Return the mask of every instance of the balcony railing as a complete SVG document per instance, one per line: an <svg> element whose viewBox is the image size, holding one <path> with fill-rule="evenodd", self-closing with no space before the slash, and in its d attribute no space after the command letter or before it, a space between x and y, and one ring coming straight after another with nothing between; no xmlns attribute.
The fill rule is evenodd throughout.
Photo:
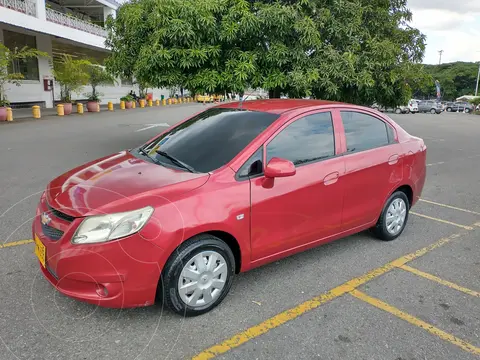
<svg viewBox="0 0 480 360"><path fill-rule="evenodd" d="M0 0L0 6L3 7L10 9L32 16L36 16L36 3L28 0Z"/></svg>
<svg viewBox="0 0 480 360"><path fill-rule="evenodd" d="M55 23L59 24L79 30L87 32L99 36L106 37L107 33L105 29L99 26L74 17L65 14L49 8L46 8L46 20ZM10 0L0 0L1 1L12 1Z"/></svg>

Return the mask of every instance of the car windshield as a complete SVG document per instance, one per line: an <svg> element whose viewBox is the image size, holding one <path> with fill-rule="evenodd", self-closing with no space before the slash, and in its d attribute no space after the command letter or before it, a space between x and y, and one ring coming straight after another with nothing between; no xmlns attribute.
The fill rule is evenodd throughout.
<svg viewBox="0 0 480 360"><path fill-rule="evenodd" d="M229 162L253 140L280 116L276 114L263 112L221 108L211 108L197 115L160 136L139 149L156 162L179 167L178 161L186 165L197 172L209 172L219 168ZM173 158L178 162L172 161Z"/></svg>

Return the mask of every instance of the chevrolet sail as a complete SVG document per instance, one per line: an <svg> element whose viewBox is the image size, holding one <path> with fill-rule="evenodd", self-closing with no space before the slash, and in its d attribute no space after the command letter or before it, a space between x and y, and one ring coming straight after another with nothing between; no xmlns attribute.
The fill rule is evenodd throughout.
<svg viewBox="0 0 480 360"><path fill-rule="evenodd" d="M426 166L426 147L422 139L410 135L387 116L371 109L346 104L311 100L262 100L223 104L206 110L168 129L145 144L82 165L54 179L41 197L33 224L33 237L41 272L58 291L72 298L107 307L130 307L149 306L160 300L178 314L189 316L205 313L219 304L229 292L235 274L367 229L382 240L389 241L399 237L407 224L409 210L417 202L425 182Z"/></svg>

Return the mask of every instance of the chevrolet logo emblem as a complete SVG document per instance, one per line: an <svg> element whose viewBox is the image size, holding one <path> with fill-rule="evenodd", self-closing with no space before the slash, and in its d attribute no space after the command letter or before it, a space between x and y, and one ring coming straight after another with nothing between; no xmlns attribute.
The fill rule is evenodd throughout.
<svg viewBox="0 0 480 360"><path fill-rule="evenodd" d="M43 212L41 215L41 223L44 225L48 225L51 221L51 219L49 215L47 214L49 213Z"/></svg>

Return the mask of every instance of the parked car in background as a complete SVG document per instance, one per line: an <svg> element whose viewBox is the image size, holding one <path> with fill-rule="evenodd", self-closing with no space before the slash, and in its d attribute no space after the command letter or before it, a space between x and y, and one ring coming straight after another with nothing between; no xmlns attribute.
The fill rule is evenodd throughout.
<svg viewBox="0 0 480 360"><path fill-rule="evenodd" d="M467 102L451 102L446 104L446 111L449 112L464 112L469 113L473 111L474 109L473 105Z"/></svg>
<svg viewBox="0 0 480 360"><path fill-rule="evenodd" d="M418 104L416 100L413 99L409 100L409 101L407 106L410 113L414 113L412 114L418 113Z"/></svg>
<svg viewBox="0 0 480 360"><path fill-rule="evenodd" d="M443 111L442 110L441 104L435 101L427 100L429 101L420 101L418 104L418 108L419 112L426 113L439 114Z"/></svg>
<svg viewBox="0 0 480 360"><path fill-rule="evenodd" d="M426 146L423 140L408 133L387 116L368 108L353 105L313 100L274 100L223 103L184 120L141 146L113 154L78 167L52 180L41 196L32 227L35 250L41 273L60 293L99 306L121 308L147 306L159 300L181 316L194 316L210 311L226 297L236 274L340 238L369 229L381 240L390 241L399 237L407 225L410 210L420 198L426 177Z"/></svg>
<svg viewBox="0 0 480 360"><path fill-rule="evenodd" d="M391 107L385 107L380 105L376 103L375 103L370 107L381 112L393 112L397 114L403 114L411 112L408 106L399 106L395 108Z"/></svg>

